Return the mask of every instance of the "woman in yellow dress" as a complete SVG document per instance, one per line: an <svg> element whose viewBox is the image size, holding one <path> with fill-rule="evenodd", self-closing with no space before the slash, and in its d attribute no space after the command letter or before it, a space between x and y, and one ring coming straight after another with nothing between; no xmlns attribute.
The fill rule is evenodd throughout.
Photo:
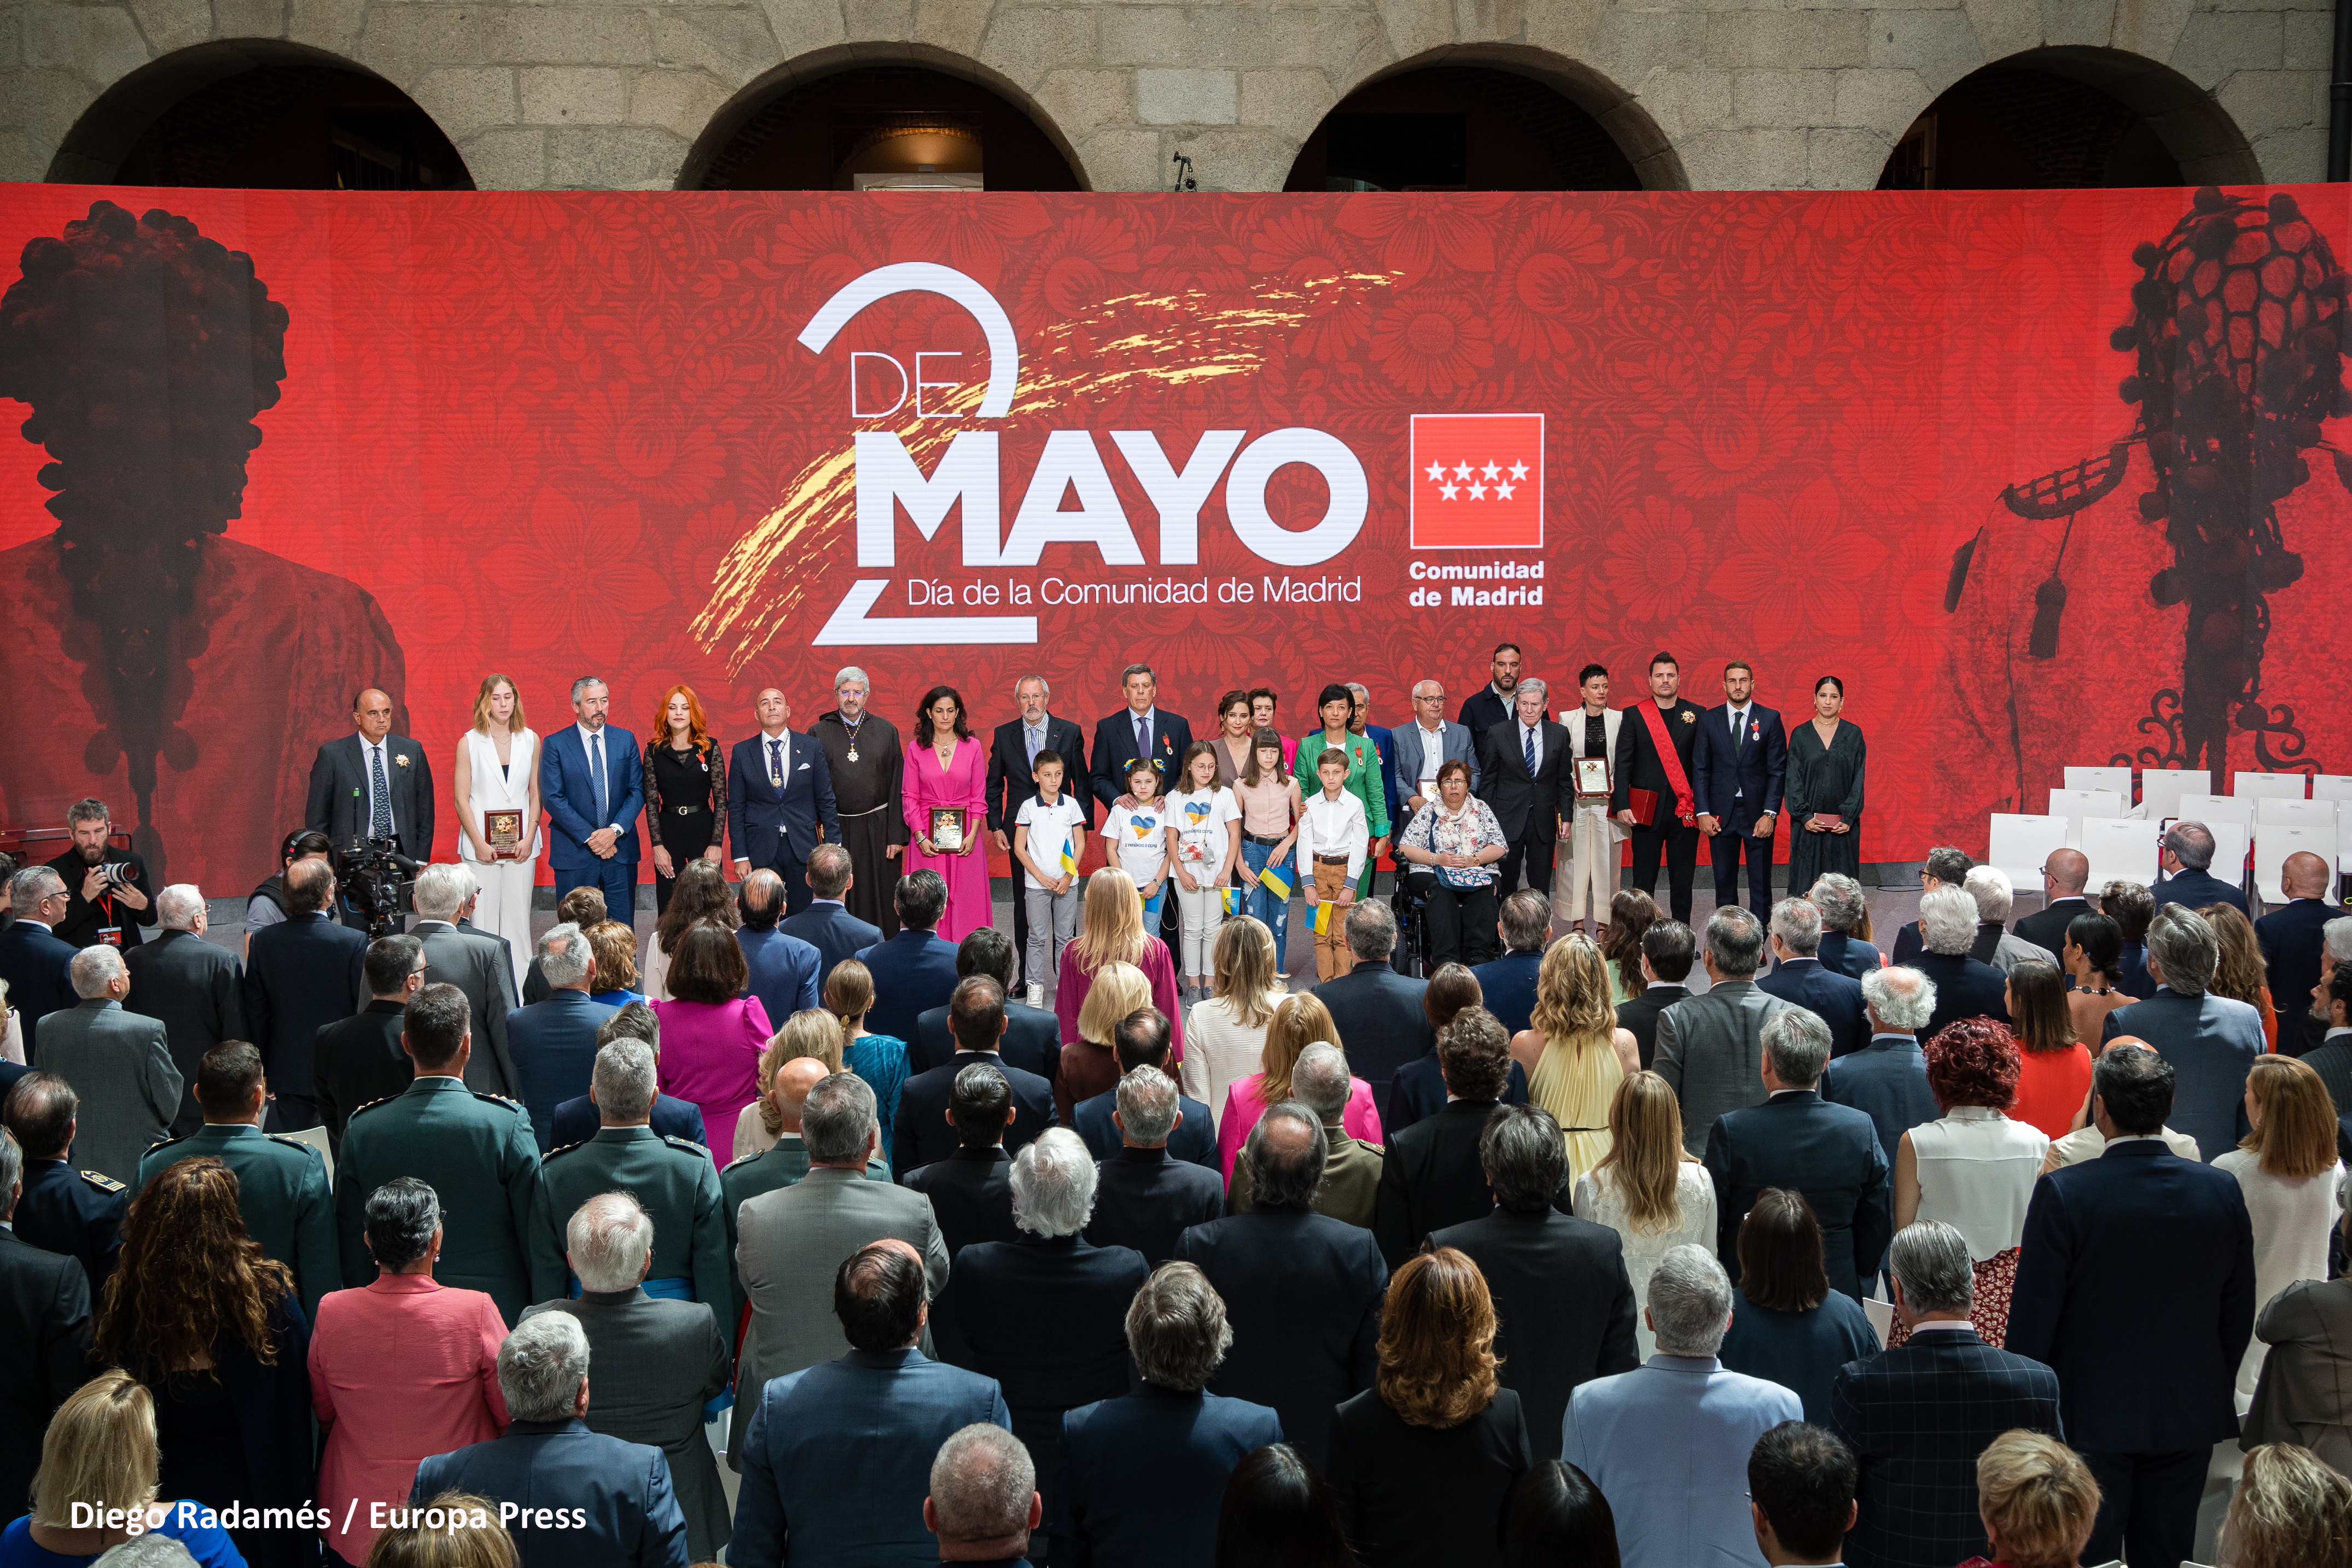
<svg viewBox="0 0 2352 1568"><path fill-rule="evenodd" d="M1608 1113L1620 1082L1640 1070L1638 1044L1631 1032L1616 1026L1606 965L1595 943L1580 933L1560 938L1545 954L1539 970L1530 1028L1513 1037L1508 1049L1527 1071L1531 1103L1548 1111L1561 1126L1571 1175L1591 1173L1612 1147Z"/></svg>

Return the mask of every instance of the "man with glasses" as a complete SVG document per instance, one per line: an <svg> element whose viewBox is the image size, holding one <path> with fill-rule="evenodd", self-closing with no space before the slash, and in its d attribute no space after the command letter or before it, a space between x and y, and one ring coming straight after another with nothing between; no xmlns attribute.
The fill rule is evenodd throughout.
<svg viewBox="0 0 2352 1568"><path fill-rule="evenodd" d="M358 1013L318 1030L314 1060L314 1092L319 1119L328 1129L331 1145L339 1155L344 1130L352 1113L362 1106L404 1092L413 1080L413 1065L399 1045L404 1009L423 987L427 970L420 938L399 934L379 938L368 946L362 967L370 999Z"/></svg>
<svg viewBox="0 0 2352 1568"><path fill-rule="evenodd" d="M2074 917L2094 912L2085 894L2089 871L2088 858L2079 850L2062 848L2050 852L2042 870L2044 906L2042 911L2015 922L2014 935L2048 951L2055 961L2060 961L2069 925Z"/></svg>
<svg viewBox="0 0 2352 1568"><path fill-rule="evenodd" d="M1465 724L1447 722L1442 717L1446 696L1442 682L1424 678L1411 689L1414 724L1391 732L1393 749L1391 789L1402 809L1395 818L1400 831L1423 808L1437 799L1435 778L1444 762L1459 759L1471 768L1471 792L1477 793L1480 776L1475 737Z"/></svg>
<svg viewBox="0 0 2352 1568"><path fill-rule="evenodd" d="M15 917L5 931L0 931L0 981L5 981L8 1003L16 1011L26 1061L35 1061L36 1034L40 1019L50 1012L74 1009L79 999L70 982L69 967L78 949L54 935L53 927L64 918L70 900L64 881L54 868L41 864L17 872L8 883L10 906Z"/></svg>

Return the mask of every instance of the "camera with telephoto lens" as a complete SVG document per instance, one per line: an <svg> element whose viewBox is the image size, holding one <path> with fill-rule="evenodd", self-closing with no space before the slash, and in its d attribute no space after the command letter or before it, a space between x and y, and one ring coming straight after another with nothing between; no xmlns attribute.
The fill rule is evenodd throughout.
<svg viewBox="0 0 2352 1568"><path fill-rule="evenodd" d="M95 867L102 881L110 886L121 886L132 883L135 879L135 870L128 861L106 861Z"/></svg>
<svg viewBox="0 0 2352 1568"><path fill-rule="evenodd" d="M343 899L351 911L366 918L369 939L398 934L403 928L403 897L415 864L398 852L395 840L385 838L369 839L355 837L341 859L341 884Z"/></svg>

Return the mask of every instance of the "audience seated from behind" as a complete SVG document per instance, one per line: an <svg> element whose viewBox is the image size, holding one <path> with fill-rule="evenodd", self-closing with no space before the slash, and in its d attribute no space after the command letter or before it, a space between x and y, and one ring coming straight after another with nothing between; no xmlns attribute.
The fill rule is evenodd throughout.
<svg viewBox="0 0 2352 1568"><path fill-rule="evenodd" d="M1000 1427L982 1420L958 1430L941 1445L931 1466L922 1512L923 1524L936 1538L940 1560L1014 1564L1024 1562L1032 1532L1041 1528L1044 1506L1033 1461L1022 1444Z"/></svg>
<svg viewBox="0 0 2352 1568"><path fill-rule="evenodd" d="M1215 1167L1170 1158L1169 1143L1183 1101L1172 1080L1156 1068L1141 1065L1123 1075L1116 1091L1115 1124L1122 1143L1100 1166L1094 1210L1084 1235L1097 1247L1124 1246L1137 1250L1154 1270L1170 1259L1184 1228L1222 1218L1226 1211L1224 1193Z"/></svg>
<svg viewBox="0 0 2352 1568"><path fill-rule="evenodd" d="M2250 1448L2243 1462L2242 1478L2230 1504L2220 1533L2221 1561L2231 1568L2352 1568L2352 1483L2305 1450L2285 1443Z"/></svg>
<svg viewBox="0 0 2352 1568"><path fill-rule="evenodd" d="M1786 1421L1763 1434L1747 1462L1751 1518L1757 1548L1769 1568L1816 1564L1837 1568L1857 1562L1843 1550L1857 1517L1855 1458L1839 1437L1817 1425Z"/></svg>
<svg viewBox="0 0 2352 1568"><path fill-rule="evenodd" d="M2026 1430L2010 1430L1996 1437L1979 1458L1975 1467L1975 1505L1988 1539L1986 1552L1960 1564L1960 1568L2077 1568L2101 1501L2099 1488L2080 1456L2055 1438Z"/></svg>
<svg viewBox="0 0 2352 1568"><path fill-rule="evenodd" d="M1340 1525L1329 1490L1314 1467L1293 1444L1279 1443L1255 1450L1235 1467L1220 1499L1213 1568L1357 1568L1358 1561Z"/></svg>
<svg viewBox="0 0 2352 1568"><path fill-rule="evenodd" d="M1320 1117L1327 1151L1323 1178L1313 1203L1317 1212L1353 1226L1372 1228L1379 1195L1385 1185L1386 1166L1382 1149L1348 1135L1342 1119L1354 1082L1347 1058L1334 1046L1319 1043L1305 1048L1291 1070L1291 1098ZM1236 1164L1227 1196L1227 1213L1246 1213L1253 1205L1252 1172L1246 1160Z"/></svg>
<svg viewBox="0 0 2352 1568"><path fill-rule="evenodd" d="M1800 1193L1774 1186L1759 1193L1738 1227L1736 1247L1740 1276L1732 1299L1731 1322L1718 1353L1724 1368L1789 1388L1802 1403L1805 1419L1825 1427L1830 1421L1832 1386L1841 1366L1878 1351L1879 1340L1856 1298L1832 1288L1824 1270L1821 1226Z"/></svg>
<svg viewBox="0 0 2352 1568"><path fill-rule="evenodd" d="M29 1495L30 1511L0 1531L0 1568L79 1568L130 1537L124 1521L92 1521L92 1511L143 1507L152 1511L145 1528L184 1545L205 1568L239 1568L244 1562L227 1532L199 1512L178 1509L179 1498L161 1487L157 1415L150 1390L123 1369L102 1371L67 1397L40 1435L40 1461Z"/></svg>
<svg viewBox="0 0 2352 1568"><path fill-rule="evenodd" d="M1606 1499L1582 1471L1560 1459L1540 1460L1518 1478L1506 1504L1501 1561L1502 1568L1621 1568L1614 1518Z"/></svg>
<svg viewBox="0 0 2352 1568"><path fill-rule="evenodd" d="M1639 1314L1653 1270L1668 1249L1692 1243L1714 1252L1717 1237L1715 1184L1704 1166L1685 1146L1680 1107L1675 1092L1658 1073L1644 1071L1627 1078L1620 1086L1609 1110L1610 1149L1594 1170L1577 1176L1572 1207L1576 1217L1607 1227L1619 1236L1636 1312L1637 1354L1645 1362L1655 1351L1654 1335Z"/></svg>

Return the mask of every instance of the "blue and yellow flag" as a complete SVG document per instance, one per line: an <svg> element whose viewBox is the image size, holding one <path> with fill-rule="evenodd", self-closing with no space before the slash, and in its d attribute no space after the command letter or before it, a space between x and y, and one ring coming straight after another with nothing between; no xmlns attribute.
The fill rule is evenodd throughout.
<svg viewBox="0 0 2352 1568"><path fill-rule="evenodd" d="M1270 862L1258 875L1257 882L1279 900L1286 902L1292 897L1297 883L1295 865L1286 861Z"/></svg>
<svg viewBox="0 0 2352 1568"><path fill-rule="evenodd" d="M1066 831L1059 860L1060 868L1065 874L1076 875L1080 859L1069 836Z"/></svg>
<svg viewBox="0 0 2352 1568"><path fill-rule="evenodd" d="M1243 911L1244 890L1236 887L1227 886L1222 890L1223 913L1228 917L1237 915Z"/></svg>
<svg viewBox="0 0 2352 1568"><path fill-rule="evenodd" d="M1339 906L1335 901L1327 900L1311 905L1308 924L1310 930L1317 935L1328 935L1332 928Z"/></svg>

